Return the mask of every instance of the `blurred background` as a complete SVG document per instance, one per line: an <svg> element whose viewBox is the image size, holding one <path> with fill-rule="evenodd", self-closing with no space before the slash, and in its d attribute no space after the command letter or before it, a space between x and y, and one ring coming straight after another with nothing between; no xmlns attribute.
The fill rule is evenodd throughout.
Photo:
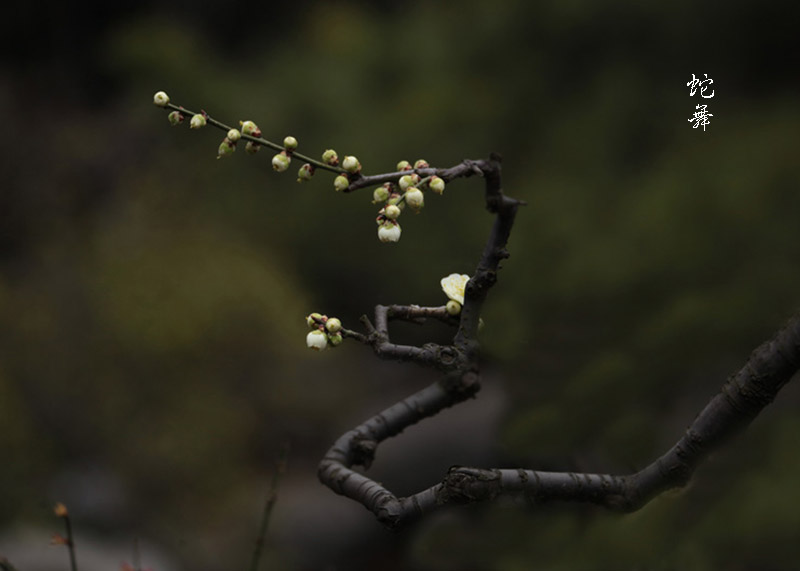
<svg viewBox="0 0 800 571"><path fill-rule="evenodd" d="M66 502L74 521L80 569L119 569L139 544L142 565L155 571L243 569L248 564L268 483L283 442L292 446L263 557L272 570L790 569L800 560L800 455L800 388L790 384L749 429L699 469L692 484L626 516L580 505L487 505L449 510L398 534L384 531L367 511L316 482L316 463L340 434L436 378L418 367L378 362L367 348L352 344L316 355L305 349L305 314L322 311L355 328L376 303L442 304L441 276L472 272L492 221L482 207L482 183L474 178L453 183L417 216L404 214L399 244L378 243L370 191L339 196L324 172L302 186L270 169L270 151L215 160L221 131L170 127L152 94L164 89L174 102L226 121L255 120L272 141L294 134L302 152L315 156L327 148L358 156L367 174L392 170L398 160L424 158L437 167L501 152L506 193L529 203L518 215L507 261L486 307L484 388L478 397L383 444L370 474L403 496L438 482L451 464L625 473L641 468L671 445L720 386L797 308L800 297L800 193L797 4L753 2L522 2L204 2L149 2L20 4L3 20L0 113L5 132L0 162L0 552L22 571L67 569L66 551L47 542L63 525L51 514L54 501ZM444 328L397 327L395 336L403 342L446 341ZM691 75L712 77L714 98L690 97ZM689 122L700 103L713 115L705 131Z"/></svg>

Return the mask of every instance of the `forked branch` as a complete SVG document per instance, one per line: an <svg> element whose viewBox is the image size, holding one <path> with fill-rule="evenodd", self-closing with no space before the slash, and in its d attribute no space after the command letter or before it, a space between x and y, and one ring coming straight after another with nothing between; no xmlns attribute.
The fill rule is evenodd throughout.
<svg viewBox="0 0 800 571"><path fill-rule="evenodd" d="M432 169L439 177L469 176L479 171L486 181L486 206L496 217L477 269L466 286L465 300L452 346L425 345L421 347L395 345L389 342L388 323L391 318L416 319L435 316L446 320L439 308L420 308L416 306L376 306L374 326L366 317L362 318L368 332L360 340L371 345L379 357L414 361L446 372L442 379L383 411L339 438L320 463L319 478L334 491L361 503L389 528L401 527L447 505L481 502L504 496L521 496L532 502L560 500L592 503L619 511L635 511L664 491L686 485L697 467L708 455L749 424L800 368L800 315L794 317L774 338L756 349L744 367L727 381L720 391L700 413L679 441L663 455L640 471L627 475L540 471L524 469L487 469L453 466L439 483L408 497L398 497L380 484L353 469L356 465L369 468L379 444L419 421L474 396L480 388L477 332L482 305L496 280L500 262L508 256L506 246L520 202L505 196L502 191L498 156L487 161L467 161L451 169ZM364 185L393 180L402 172L362 178ZM350 190L361 185L357 179Z"/></svg>

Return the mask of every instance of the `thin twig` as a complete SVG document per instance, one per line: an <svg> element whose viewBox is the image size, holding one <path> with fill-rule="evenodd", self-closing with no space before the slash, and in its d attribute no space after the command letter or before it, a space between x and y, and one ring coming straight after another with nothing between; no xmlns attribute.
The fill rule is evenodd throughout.
<svg viewBox="0 0 800 571"><path fill-rule="evenodd" d="M284 443L282 447L276 462L268 494L263 509L258 535L255 544L250 567L250 571L257 571L263 548L265 544L267 531L272 510L277 499L277 494L280 480L286 470L289 451L290 447L288 443Z"/></svg>
<svg viewBox="0 0 800 571"><path fill-rule="evenodd" d="M346 171L340 167L335 167L295 151L291 151L291 156L301 161L312 164L314 167L340 174L346 173ZM241 132L241 138L248 141L261 145L266 146L278 151L286 151L284 146L260 137L255 137ZM200 113L206 118L207 124L211 125L226 132L230 131L232 127L213 118L205 112ZM192 117L198 113L187 109L183 107L169 102L164 108L176 111L185 117Z"/></svg>

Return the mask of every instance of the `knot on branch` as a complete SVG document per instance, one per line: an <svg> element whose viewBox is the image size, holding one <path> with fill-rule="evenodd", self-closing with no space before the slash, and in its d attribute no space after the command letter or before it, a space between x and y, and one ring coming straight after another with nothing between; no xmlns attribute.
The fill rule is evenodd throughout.
<svg viewBox="0 0 800 571"><path fill-rule="evenodd" d="M375 454L378 444L374 439L361 435L355 435L351 442L351 453L352 465L360 465L368 469L374 460Z"/></svg>
<svg viewBox="0 0 800 571"><path fill-rule="evenodd" d="M497 272L494 270L483 270L477 272L475 276L466 284L465 291L467 298L473 298L477 297L490 288L497 282Z"/></svg>
<svg viewBox="0 0 800 571"><path fill-rule="evenodd" d="M460 355L454 347L450 346L442 346L437 349L435 348L437 361L445 368L452 368L460 359ZM427 344L424 348L429 348ZM430 348L433 348L432 344Z"/></svg>
<svg viewBox="0 0 800 571"><path fill-rule="evenodd" d="M447 392L461 400L474 396L480 389L480 375L475 371L470 371L448 375L443 381L443 385Z"/></svg>
<svg viewBox="0 0 800 571"><path fill-rule="evenodd" d="M499 478L498 474L491 470L480 470L456 466L452 466L449 470L443 481L439 496L441 503L447 503L464 504L493 499L496 494L495 481Z"/></svg>

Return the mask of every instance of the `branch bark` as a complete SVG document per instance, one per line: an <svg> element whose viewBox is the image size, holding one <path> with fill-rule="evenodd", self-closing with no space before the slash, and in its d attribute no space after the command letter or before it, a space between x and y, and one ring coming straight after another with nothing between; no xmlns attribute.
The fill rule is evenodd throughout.
<svg viewBox="0 0 800 571"><path fill-rule="evenodd" d="M526 469L488 469L453 466L440 483L407 497L398 497L378 483L353 469L356 465L369 468L379 444L409 426L476 395L480 387L478 325L482 306L496 280L501 261L509 256L506 246L520 202L503 194L501 183L500 158L494 155L488 160L466 161L449 169L416 169L420 177L435 174L447 180L479 174L484 177L486 207L496 218L477 267L466 286L464 303L452 345L444 346L429 344L419 347L392 344L389 339L389 320L394 319L417 321L432 317L448 321L444 308L421 308L417 306L380 305L375 308L375 324L362 317L368 335L348 331L348 335L372 346L378 357L408 361L442 370L445 374L439 381L390 407L340 437L319 464L319 479L334 491L361 503L387 527L396 529L447 505L489 501L501 496L522 496L536 502L555 500L586 502L621 511L635 511L664 491L685 485L703 460L751 422L770 402L800 368L800 314L793 317L775 337L755 350L743 368L725 383L673 447L640 471L626 475L539 471ZM348 191L395 180L407 172L361 177L352 181Z"/></svg>

